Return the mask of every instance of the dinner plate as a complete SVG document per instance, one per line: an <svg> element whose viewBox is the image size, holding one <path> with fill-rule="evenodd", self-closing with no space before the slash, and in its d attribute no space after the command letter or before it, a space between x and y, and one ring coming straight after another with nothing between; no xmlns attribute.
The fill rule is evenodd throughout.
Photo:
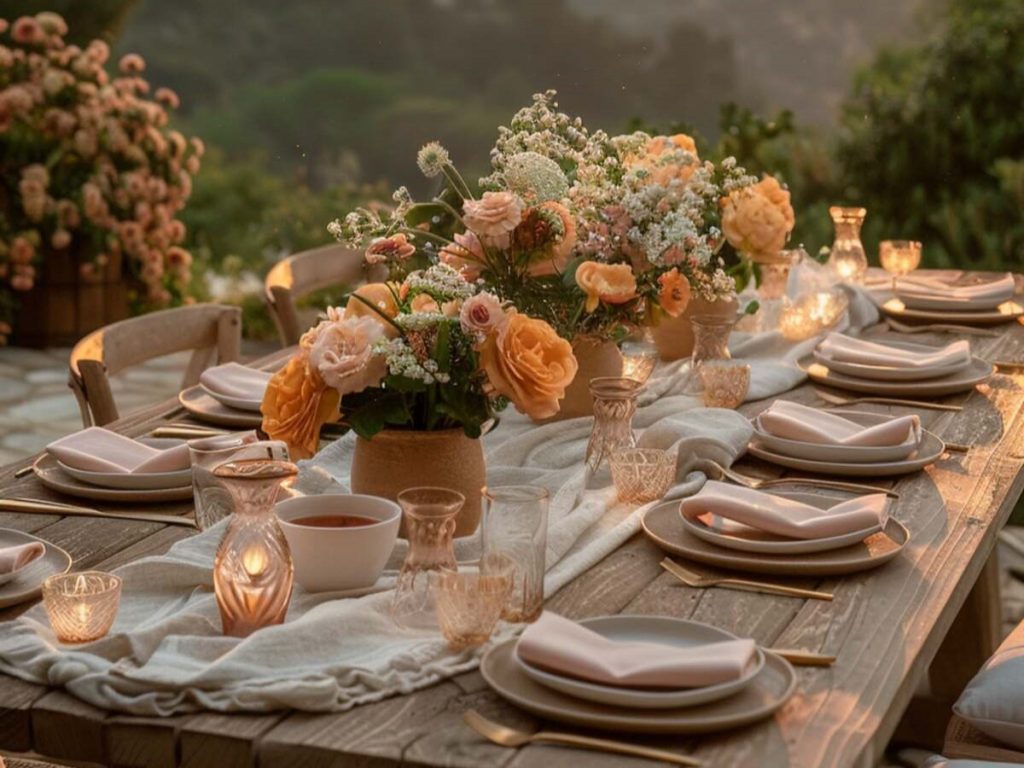
<svg viewBox="0 0 1024 768"><path fill-rule="evenodd" d="M198 420L218 425L249 428L259 428L262 424L262 417L261 413L231 408L215 399L199 385L185 389L180 393L178 398L181 405Z"/></svg>
<svg viewBox="0 0 1024 768"><path fill-rule="evenodd" d="M765 663L760 672L737 694L715 702L695 706L661 710L636 710L588 701L546 687L528 677L515 659L516 638L490 648L481 662L480 671L485 681L501 697L529 712L546 719L596 729L642 733L696 734L717 732L741 727L769 717L790 698L796 688L796 674L788 662L771 652L765 652Z"/></svg>
<svg viewBox="0 0 1024 768"><path fill-rule="evenodd" d="M760 438L755 437L748 446L749 453L763 460L792 469L820 474L850 477L869 477L892 476L907 474L921 470L933 463L945 452L945 443L931 432L922 429L922 438L917 450L905 458L891 461L865 462L844 462L822 458L817 460L798 457L779 452L760 442Z"/></svg>
<svg viewBox="0 0 1024 768"><path fill-rule="evenodd" d="M690 533L684 525L677 501L668 501L651 508L642 519L643 531L655 544L665 551L689 560L738 571L785 576L828 576L849 574L876 568L893 559L903 550L910 538L910 533L903 524L890 517L883 530L854 545L824 552L782 555L746 552L721 548ZM835 503L835 498L799 493L787 493L786 496L822 507Z"/></svg>
<svg viewBox="0 0 1024 768"><path fill-rule="evenodd" d="M906 381L878 381L842 374L815 361L811 355L802 359L799 364L811 380L820 384L850 391L874 395L917 398L938 397L972 390L976 385L987 380L994 370L994 366L975 356L968 367L949 375L937 378L910 382Z"/></svg>
<svg viewBox="0 0 1024 768"><path fill-rule="evenodd" d="M760 672L765 663L764 654L759 647L748 668L739 679L709 686L673 690L641 689L599 684L551 672L532 665L522 659L517 652L513 652L513 659L527 676L546 687L588 701L636 709L660 709L693 706L720 700L739 692ZM737 639L735 635L703 623L663 617L635 616L609 616L582 620L580 624L610 640L622 642L647 642L676 647L687 648Z"/></svg>
<svg viewBox="0 0 1024 768"><path fill-rule="evenodd" d="M787 554L803 554L828 551L855 545L863 541L880 530L880 526L876 525L862 530L835 536L810 539L796 539L769 533L750 526L738 524L739 528L735 533L723 533L706 524L701 519L694 520L684 517L680 513L684 527L695 536L717 546L747 552L782 555Z"/></svg>
<svg viewBox="0 0 1024 768"><path fill-rule="evenodd" d="M892 366L871 365L835 360L821 354L816 347L813 353L815 361L840 374L878 381L921 381L951 375L970 366L970 360L963 360L950 364L929 366L922 368L904 368ZM884 342L890 346L900 349L928 353L936 351L936 347L908 342Z"/></svg>
<svg viewBox="0 0 1024 768"><path fill-rule="evenodd" d="M44 454L33 464L33 470L38 480L46 487L67 495L96 500L119 502L135 502L150 503L191 499L193 495L191 482L180 487L151 489L124 489L103 487L80 481L64 471L54 457Z"/></svg>
<svg viewBox="0 0 1024 768"><path fill-rule="evenodd" d="M882 311L887 315L900 319L920 320L929 322L965 325L995 325L1005 323L1024 316L1024 306L1015 300L1005 302L994 309L966 311L922 309L910 308L897 298L892 298L881 304Z"/></svg>
<svg viewBox="0 0 1024 768"><path fill-rule="evenodd" d="M214 392L201 384L199 386L205 394L231 409L252 412L259 412L262 404L262 399L258 400L253 400L233 397L229 395Z"/></svg>
<svg viewBox="0 0 1024 768"><path fill-rule="evenodd" d="M0 548L36 542L41 542L45 547L45 554L28 565L17 571L11 579L0 586L0 608L6 608L36 598L41 592L42 582L51 575L69 571L72 564L72 558L65 550L33 535L13 529L0 529Z"/></svg>
<svg viewBox="0 0 1024 768"><path fill-rule="evenodd" d="M892 446L867 446L822 444L783 438L767 433L760 427L758 418L751 419L755 437L761 445L775 453L793 457L818 461L837 461L847 463L889 462L904 459L917 450L921 444L913 445L908 442ZM894 419L892 415L869 412L842 411L842 417L859 424L869 426L883 423Z"/></svg>
<svg viewBox="0 0 1024 768"><path fill-rule="evenodd" d="M57 460L58 467L73 478L87 484L113 489L138 490L155 490L182 487L191 483L192 479L191 467L169 472L159 472L155 473L101 472L85 470L69 466ZM160 449L170 448L185 442L179 439L158 438L139 438L138 442Z"/></svg>

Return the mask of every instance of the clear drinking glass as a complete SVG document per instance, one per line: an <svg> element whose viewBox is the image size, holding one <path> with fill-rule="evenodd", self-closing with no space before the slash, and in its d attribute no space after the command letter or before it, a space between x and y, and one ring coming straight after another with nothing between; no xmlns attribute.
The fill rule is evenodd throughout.
<svg viewBox="0 0 1024 768"><path fill-rule="evenodd" d="M270 459L289 460L287 445L280 441L259 441L255 431L206 438L189 442L196 523L200 530L205 530L231 514L232 500L229 491L214 475L214 470L219 466L234 460L265 458Z"/></svg>
<svg viewBox="0 0 1024 768"><path fill-rule="evenodd" d="M879 254L880 264L886 272L893 276L892 289L896 291L898 278L909 274L919 267L922 256L922 245L919 241L897 240L886 240L879 243Z"/></svg>
<svg viewBox="0 0 1024 768"><path fill-rule="evenodd" d="M482 527L483 551L481 570L485 573L495 572L509 560L514 564L513 586L502 612L502 618L512 622L530 622L538 618L542 610L546 558L549 494L544 488L521 485L514 486L490 487L483 489L485 508Z"/></svg>
<svg viewBox="0 0 1024 768"><path fill-rule="evenodd" d="M441 631L451 647L456 650L483 644L488 640L493 632L511 590L513 582L514 564L507 558L493 555L487 571L476 568L454 572L442 572L436 577L435 594L437 616Z"/></svg>
<svg viewBox="0 0 1024 768"><path fill-rule="evenodd" d="M835 228L835 238L827 265L845 282L855 284L862 284L868 268L868 262L860 237L860 231L867 213L866 209L861 207L846 207L834 206L829 209Z"/></svg>
<svg viewBox="0 0 1024 768"><path fill-rule="evenodd" d="M299 469L290 462L271 459L245 459L222 464L213 472L230 493L233 511L214 563L214 586L225 635L244 638L259 628L283 623L293 586L293 563L289 546L273 510L282 483L295 477Z"/></svg>
<svg viewBox="0 0 1024 768"><path fill-rule="evenodd" d="M635 446L635 436L632 429L632 420L636 411L636 396L644 384L635 379L624 377L599 377L590 380L590 389L594 399L594 421L586 453L586 464L594 473L615 449Z"/></svg>
<svg viewBox="0 0 1024 768"><path fill-rule="evenodd" d="M457 515L465 503L464 495L451 489L437 487L415 487L400 492L396 499L402 508L409 548L399 574L391 608L392 617L398 622L410 626L428 626L436 622L431 576L457 571L453 540Z"/></svg>

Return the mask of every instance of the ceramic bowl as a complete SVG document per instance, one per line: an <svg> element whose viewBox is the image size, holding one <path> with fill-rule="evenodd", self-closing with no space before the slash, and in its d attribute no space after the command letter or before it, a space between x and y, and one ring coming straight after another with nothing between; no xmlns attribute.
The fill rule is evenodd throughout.
<svg viewBox="0 0 1024 768"><path fill-rule="evenodd" d="M350 494L327 494L295 497L278 502L275 511L291 550L297 582L308 592L339 591L366 588L375 584L385 566L396 542L401 518L401 510L397 503L380 497ZM352 515L374 519L376 523L355 527L329 527L298 525L292 521L302 518L327 515Z"/></svg>

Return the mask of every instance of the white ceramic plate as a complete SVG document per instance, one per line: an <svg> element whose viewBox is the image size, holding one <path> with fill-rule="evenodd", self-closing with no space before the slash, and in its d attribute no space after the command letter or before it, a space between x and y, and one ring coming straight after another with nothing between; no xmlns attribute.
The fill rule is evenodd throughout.
<svg viewBox="0 0 1024 768"><path fill-rule="evenodd" d="M878 381L918 381L932 379L953 374L970 366L970 360L963 360L952 364L938 365L920 368L905 368L890 366L870 365L834 360L821 354L815 349L812 355L817 362L840 374ZM929 353L936 351L936 347L908 342L897 342L887 341L883 343L893 347L909 351Z"/></svg>
<svg viewBox="0 0 1024 768"><path fill-rule="evenodd" d="M51 575L69 571L72 564L72 558L65 550L33 535L13 529L0 529L0 548L36 542L41 542L46 548L45 554L26 566L15 572L11 578L0 586L0 608L4 608L36 598L40 594L42 582Z"/></svg>
<svg viewBox="0 0 1024 768"><path fill-rule="evenodd" d="M262 400L253 400L233 397L221 393L217 393L200 384L200 387L204 393L227 407L232 409L250 412L259 412L261 407Z"/></svg>
<svg viewBox="0 0 1024 768"><path fill-rule="evenodd" d="M546 719L590 728L641 733L695 734L717 732L741 727L769 717L790 698L796 688L796 675L789 663L771 652L765 652L765 663L760 672L738 693L715 702L694 706L653 711L620 707L588 701L553 690L529 678L515 660L515 638L490 648L482 660L480 670L486 682L500 696L527 711ZM612 617L657 621L676 621L680 620L654 617Z"/></svg>
<svg viewBox="0 0 1024 768"><path fill-rule="evenodd" d="M789 468L811 473L849 477L874 477L902 475L921 470L933 463L945 452L945 445L941 439L926 430L922 430L922 440L917 450L905 459L877 462L846 462L800 458L774 451L759 442L758 438L754 438L748 447L750 453L760 459Z"/></svg>
<svg viewBox="0 0 1024 768"><path fill-rule="evenodd" d="M987 380L994 370L994 366L975 356L968 367L947 376L931 379L911 382L901 381L879 381L841 374L815 361L809 356L800 361L800 366L814 382L839 389L874 395L917 399L950 395L972 390L976 385Z"/></svg>
<svg viewBox="0 0 1024 768"><path fill-rule="evenodd" d="M742 677L734 681L697 688L665 690L624 688L585 681L547 671L531 665L522 659L517 652L512 653L514 660L529 678L549 688L585 700L616 706L638 709L659 709L694 706L720 700L739 692L760 672L765 662L763 652L757 648L754 658ZM668 618L631 616L612 616L583 620L580 624L609 639L621 642L647 642L685 648L736 639L735 635L702 623Z"/></svg>
<svg viewBox="0 0 1024 768"><path fill-rule="evenodd" d="M171 472L149 473L121 473L89 471L71 467L57 460L57 466L72 478L88 484L111 489L138 490L157 490L182 487L192 483L191 467ZM139 442L156 448L165 449L179 445L184 441L179 439L157 438L139 438Z"/></svg>
<svg viewBox="0 0 1024 768"><path fill-rule="evenodd" d="M828 445L781 438L763 431L756 416L752 421L755 436L759 444L775 453L798 458L816 461L836 461L844 463L866 463L889 462L903 460L919 449L920 443L913 445L907 443L894 446L862 446ZM842 411L840 415L844 418L865 426L880 424L896 418L887 414L851 411Z"/></svg>
<svg viewBox="0 0 1024 768"><path fill-rule="evenodd" d="M745 525L735 533L723 533L705 524L700 520L690 520L680 514L685 528L695 536L717 546L747 552L783 555L788 554L803 554L829 551L858 544L881 530L881 526L876 525L863 530L830 537L804 540L784 537L762 531Z"/></svg>
<svg viewBox="0 0 1024 768"><path fill-rule="evenodd" d="M259 428L262 424L262 417L261 413L231 408L216 400L201 387L197 385L181 391L178 398L181 405L198 420L218 425L249 428Z"/></svg>
<svg viewBox="0 0 1024 768"><path fill-rule="evenodd" d="M188 500L194 498L191 482L180 487L152 489L147 490L107 488L80 481L66 473L60 466L56 459L44 453L33 465L33 470L38 480L47 488L71 496L103 501L152 503L159 502Z"/></svg>
<svg viewBox="0 0 1024 768"><path fill-rule="evenodd" d="M931 310L911 308L898 299L893 298L883 303L881 309L887 315L900 319L918 320L939 323L982 326L1002 324L1024 316L1024 306L1014 300L1005 302L994 309L973 311Z"/></svg>

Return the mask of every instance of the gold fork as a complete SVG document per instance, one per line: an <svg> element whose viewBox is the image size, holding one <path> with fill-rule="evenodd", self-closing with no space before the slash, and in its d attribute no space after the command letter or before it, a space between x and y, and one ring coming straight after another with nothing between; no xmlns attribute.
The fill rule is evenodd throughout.
<svg viewBox="0 0 1024 768"><path fill-rule="evenodd" d="M830 593L742 579L710 577L693 572L669 558L665 558L660 562L660 566L688 586L700 589L715 587L768 594L829 601L833 601L833 595Z"/></svg>
<svg viewBox="0 0 1024 768"><path fill-rule="evenodd" d="M750 477L734 471L714 462L710 462L721 472L723 477L745 487L755 490L793 484L859 493L883 493L894 499L900 499L899 493L887 488L864 484L813 478L799 478L791 477L764 479Z"/></svg>
<svg viewBox="0 0 1024 768"><path fill-rule="evenodd" d="M815 388L816 395L822 400L831 405L841 406L865 403L885 404L944 411L959 412L963 410L963 406L922 401L884 397L868 396L846 397Z"/></svg>
<svg viewBox="0 0 1024 768"><path fill-rule="evenodd" d="M668 751L621 742L573 734L547 731L539 731L531 733L506 726L490 720L475 710L470 709L463 713L463 722L483 737L498 745L514 748L535 742L544 742L566 746L634 756L671 763L675 765L695 767L701 765L700 761Z"/></svg>

